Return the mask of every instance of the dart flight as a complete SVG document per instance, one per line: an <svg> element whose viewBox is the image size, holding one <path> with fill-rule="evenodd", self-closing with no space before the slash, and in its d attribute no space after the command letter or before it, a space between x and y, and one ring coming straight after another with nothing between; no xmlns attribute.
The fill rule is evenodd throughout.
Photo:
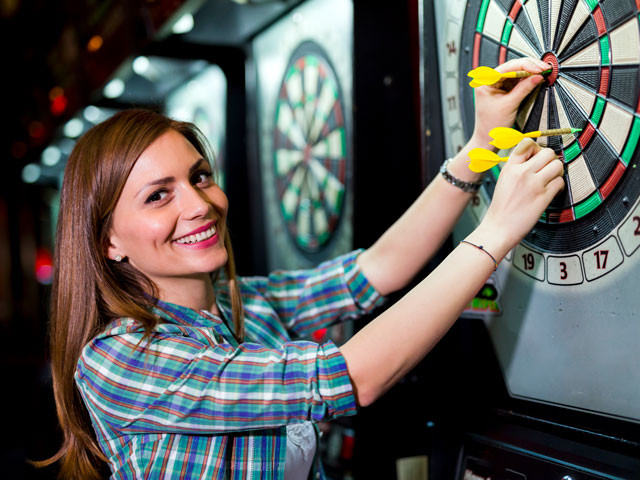
<svg viewBox="0 0 640 480"><path fill-rule="evenodd" d="M470 159L469 163L469 167L473 172L480 173L490 169L499 163L508 161L509 157L501 157L496 154L493 151L481 148L475 148L470 151L468 155Z"/></svg>

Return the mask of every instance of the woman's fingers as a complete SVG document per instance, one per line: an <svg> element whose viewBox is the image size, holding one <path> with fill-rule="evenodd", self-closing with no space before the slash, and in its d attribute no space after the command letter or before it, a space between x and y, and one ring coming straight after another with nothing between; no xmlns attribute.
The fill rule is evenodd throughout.
<svg viewBox="0 0 640 480"><path fill-rule="evenodd" d="M527 162L527 166L531 171L536 172L540 172L544 168L550 163L558 157L553 150L549 148L540 148L540 149L535 156L531 156Z"/></svg>
<svg viewBox="0 0 640 480"><path fill-rule="evenodd" d="M538 59L530 58L520 58L518 59L514 59L504 63L495 68L495 70L501 73L506 73L506 72L522 70L532 73L539 73L550 68L550 65Z"/></svg>
<svg viewBox="0 0 640 480"><path fill-rule="evenodd" d="M542 167L537 173L538 176L543 183L543 185L548 185L557 178L562 178L564 171L564 165L562 161L556 158L554 158L549 162Z"/></svg>
<svg viewBox="0 0 640 480"><path fill-rule="evenodd" d="M510 155L509 162L511 164L518 164L526 162L530 158L542 150L542 148L534 141L530 138L525 138L518 143L518 144L512 151Z"/></svg>
<svg viewBox="0 0 640 480"><path fill-rule="evenodd" d="M563 177L555 177L546 185L545 190L545 204L549 205L555 196L559 194L565 187L565 182Z"/></svg>

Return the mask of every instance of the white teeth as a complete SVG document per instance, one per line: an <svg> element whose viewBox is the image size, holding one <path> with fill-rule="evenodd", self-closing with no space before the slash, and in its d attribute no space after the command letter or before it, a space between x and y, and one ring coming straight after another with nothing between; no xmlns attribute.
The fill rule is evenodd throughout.
<svg viewBox="0 0 640 480"><path fill-rule="evenodd" d="M175 240L176 243L185 244L190 244L202 241L212 237L216 233L216 229L215 225L207 230L193 235L189 235Z"/></svg>

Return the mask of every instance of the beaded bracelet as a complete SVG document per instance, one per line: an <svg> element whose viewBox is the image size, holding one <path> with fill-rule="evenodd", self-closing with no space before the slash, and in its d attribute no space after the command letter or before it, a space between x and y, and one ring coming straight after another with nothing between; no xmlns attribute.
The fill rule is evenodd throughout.
<svg viewBox="0 0 640 480"><path fill-rule="evenodd" d="M483 245L477 245L468 241L464 240L461 240L460 243L465 243L470 245L484 252L485 253L490 257L494 264L494 271L496 271L498 266L498 264L496 261L495 257L485 249L484 249Z"/></svg>
<svg viewBox="0 0 640 480"><path fill-rule="evenodd" d="M448 164L453 159L449 158L443 162L440 168L440 172L443 177L446 181L468 193L477 193L477 192L482 184L482 181L478 182L467 182L459 179L451 175L447 169Z"/></svg>

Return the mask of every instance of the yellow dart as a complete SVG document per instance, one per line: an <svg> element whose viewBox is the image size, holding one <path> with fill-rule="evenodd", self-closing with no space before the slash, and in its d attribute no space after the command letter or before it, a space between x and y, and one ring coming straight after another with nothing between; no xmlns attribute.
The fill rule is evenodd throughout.
<svg viewBox="0 0 640 480"><path fill-rule="evenodd" d="M468 155L470 159L469 163L469 167L473 172L480 173L490 169L499 163L508 161L509 157L501 157L496 154L493 151L481 148L475 148L470 151Z"/></svg>
<svg viewBox="0 0 640 480"><path fill-rule="evenodd" d="M575 134L581 132L583 129L570 128L555 129L523 133L511 128L505 127L496 127L489 132L489 134L493 140L489 143L500 149L508 149L513 147L519 143L524 138L537 138L545 136L558 136L568 134Z"/></svg>
<svg viewBox="0 0 640 480"><path fill-rule="evenodd" d="M492 85L498 82L502 79L509 78L525 78L530 76L537 75L537 73L532 73L525 71L516 71L501 73L491 67L481 66L471 70L467 75L474 79L468 84L474 88L486 85ZM548 69L538 74L544 75L552 72L552 69Z"/></svg>

